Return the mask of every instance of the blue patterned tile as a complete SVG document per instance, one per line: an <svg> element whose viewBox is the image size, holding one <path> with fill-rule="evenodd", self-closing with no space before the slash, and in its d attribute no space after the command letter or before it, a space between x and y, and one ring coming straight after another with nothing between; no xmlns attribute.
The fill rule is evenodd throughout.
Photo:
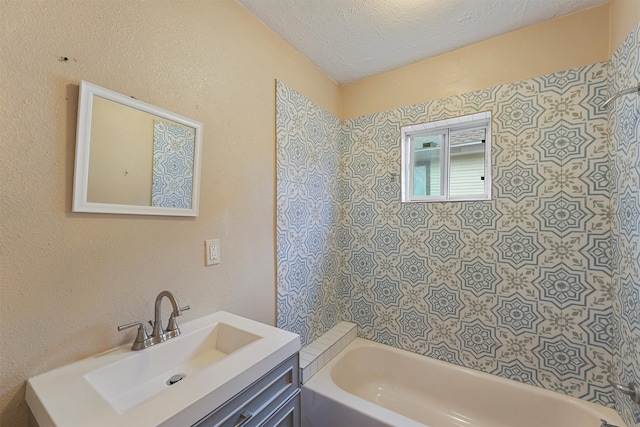
<svg viewBox="0 0 640 427"><path fill-rule="evenodd" d="M628 236L638 236L640 232L640 192L634 191L627 187L620 195L620 203L616 212L616 216L619 224L621 233Z"/></svg>
<svg viewBox="0 0 640 427"><path fill-rule="evenodd" d="M613 344L613 309L611 305L602 309L591 309L588 313L588 318L583 321L584 329L591 332L587 335L589 338L589 344L601 347L606 351L610 351Z"/></svg>
<svg viewBox="0 0 640 427"><path fill-rule="evenodd" d="M362 152L353 157L349 165L349 171L351 176L355 176L363 178L371 176L374 172L376 165L373 154Z"/></svg>
<svg viewBox="0 0 640 427"><path fill-rule="evenodd" d="M402 335L412 341L422 340L426 340L427 335L429 328L427 321L427 316L422 312L420 312L414 308L407 310L403 310L401 315L397 319L400 329Z"/></svg>
<svg viewBox="0 0 640 427"><path fill-rule="evenodd" d="M611 191L610 187L611 177L610 163L608 158L599 158L593 159L588 159L588 164L580 178L587 183L587 190L590 195L604 195L609 196Z"/></svg>
<svg viewBox="0 0 640 427"><path fill-rule="evenodd" d="M376 150L388 151L399 146L401 142L400 139L401 135L399 123L394 123L390 121L386 121L376 128L372 141L375 145Z"/></svg>
<svg viewBox="0 0 640 427"><path fill-rule="evenodd" d="M349 264L352 272L361 278L373 276L376 263L374 253L365 249L360 249L352 253L349 259Z"/></svg>
<svg viewBox="0 0 640 427"><path fill-rule="evenodd" d="M301 333L304 343L315 338L335 321L345 319L360 322L362 336L405 349L608 405L614 401L606 382L607 376L640 382L638 296L640 285L640 208L639 97L626 95L606 110L599 106L609 94L640 82L639 25L613 56L610 63L600 63L356 118L339 121L284 85L278 82L276 124L278 325ZM400 203L400 127L477 112L492 111L493 200L484 202L431 203ZM616 396L616 403L629 424L633 410ZM305 261L307 273L298 263Z"/></svg>
<svg viewBox="0 0 640 427"><path fill-rule="evenodd" d="M478 296L487 293L495 293L496 289L497 277L493 263L488 263L478 258L469 262L463 262L461 270L458 273L462 280L462 288L467 290Z"/></svg>
<svg viewBox="0 0 640 427"><path fill-rule="evenodd" d="M528 368L517 360L512 360L507 362L498 361L498 367L494 374L513 380L532 385L540 385L536 382L537 376L537 370L530 368Z"/></svg>
<svg viewBox="0 0 640 427"><path fill-rule="evenodd" d="M461 279L457 274L461 267L462 260L453 260L443 261L435 258L430 261L431 273L428 279L430 287L436 287L442 284L446 284L447 287L453 290L461 289Z"/></svg>
<svg viewBox="0 0 640 427"><path fill-rule="evenodd" d="M534 229L537 225L532 215L536 205L535 201L531 199L525 199L520 202L518 202L508 199L497 200L498 211L501 213L501 217L498 223L498 230L505 231L518 227L522 229Z"/></svg>
<svg viewBox="0 0 640 427"><path fill-rule="evenodd" d="M425 283L428 275L430 272L430 268L427 264L425 259L414 253L407 256L402 256L399 266L400 276L402 280L411 283Z"/></svg>
<svg viewBox="0 0 640 427"><path fill-rule="evenodd" d="M459 258L461 252L464 248L464 244L460 238L460 232L457 230L451 230L446 227L442 227L436 230L430 229L428 233L428 237L426 242L427 248L427 252L431 257L435 257L443 261Z"/></svg>
<svg viewBox="0 0 640 427"><path fill-rule="evenodd" d="M400 200L400 186L396 179L390 174L386 176L377 177L375 180L375 184L373 190L376 200L389 204Z"/></svg>
<svg viewBox="0 0 640 427"><path fill-rule="evenodd" d="M352 205L350 214L351 218L351 224L357 227L366 228L373 225L375 218L377 214L374 208L374 204L372 202L368 202L364 200L360 200L360 201Z"/></svg>
<svg viewBox="0 0 640 427"><path fill-rule="evenodd" d="M429 312L443 320L459 318L460 312L464 306L464 305L460 299L458 292L449 288L445 283L437 287L430 287L426 300L427 304L429 307Z"/></svg>
<svg viewBox="0 0 640 427"><path fill-rule="evenodd" d="M427 113L430 121L436 121L462 116L462 103L463 99L461 97L453 96L447 98L431 101L427 103Z"/></svg>
<svg viewBox="0 0 640 427"><path fill-rule="evenodd" d="M498 198L508 198L514 201L517 201L526 196L536 196L538 193L538 189L542 182L542 178L538 172L537 166L532 164L525 164L518 161L497 169L497 175L494 180L497 191Z"/></svg>
<svg viewBox="0 0 640 427"><path fill-rule="evenodd" d="M401 116L401 126L409 125L416 123L420 123L428 121L428 118L426 110L426 104L415 104L410 106L402 107L398 110Z"/></svg>
<svg viewBox="0 0 640 427"><path fill-rule="evenodd" d="M400 247L403 242L402 238L398 229L390 227L387 223L383 226L375 229L373 240L376 250L383 253L399 253Z"/></svg>
<svg viewBox="0 0 640 427"><path fill-rule="evenodd" d="M489 230L477 234L477 233L470 231L466 231L462 233L462 238L464 245L463 251L461 252L462 260L469 260L478 257L486 261L495 262L496 260L496 253L494 249L497 237L497 232Z"/></svg>
<svg viewBox="0 0 640 427"><path fill-rule="evenodd" d="M391 307L398 306L400 299L403 295L398 281L386 276L374 279L374 284L372 288L372 291L375 296L375 301L381 304L385 307Z"/></svg>
<svg viewBox="0 0 640 427"><path fill-rule="evenodd" d="M505 327L514 333L518 334L530 332L537 333L537 327L543 319L538 312L537 305L527 300L516 294L506 297L502 297L498 298L498 305L495 310L498 321L500 326Z"/></svg>
<svg viewBox="0 0 640 427"><path fill-rule="evenodd" d="M594 215L581 203L582 200L568 197L561 193L552 199L543 200L537 211L535 212L540 219L540 230L559 231L561 234L567 231L574 230L584 230L586 222Z"/></svg>
<svg viewBox="0 0 640 427"><path fill-rule="evenodd" d="M497 109L496 122L498 125L498 132L508 132L516 135L529 129L533 129L539 127L539 120L543 113L543 109L538 103L536 98L533 94L529 95L525 95L519 91L510 95L510 98L501 103Z"/></svg>
<svg viewBox="0 0 640 427"><path fill-rule="evenodd" d="M510 133L500 133L494 132L492 135L493 139L492 148L492 165L495 170L498 165L507 165L515 161L518 157L522 157L525 150L525 141ZM494 169L493 174L493 177L497 175Z"/></svg>
<svg viewBox="0 0 640 427"><path fill-rule="evenodd" d="M461 319L465 321L476 320L480 320L491 325L497 325L497 321L493 309L496 307L496 294L486 293L479 296L475 293L462 290L460 294L464 304Z"/></svg>
<svg viewBox="0 0 640 427"><path fill-rule="evenodd" d="M398 336L396 333L392 333L387 327L382 329L377 329L373 337L372 337L374 341L387 345L394 347L400 347L400 344L398 340Z"/></svg>
<svg viewBox="0 0 640 427"><path fill-rule="evenodd" d="M583 347L572 342L561 334L550 338L542 337L538 346L535 350L542 368L555 373L560 379L571 379L582 380L587 377L587 372L593 367L586 355Z"/></svg>
<svg viewBox="0 0 640 427"><path fill-rule="evenodd" d="M428 210L429 214L428 226L430 229L439 228L444 226L450 229L460 229L461 227L460 214L459 216L462 204L459 202L448 202L446 203L428 203Z"/></svg>
<svg viewBox="0 0 640 427"><path fill-rule="evenodd" d="M610 233L606 232L597 234L593 233L589 234L587 244L581 248L581 252L587 257L587 269L607 272L611 272L611 261L613 256L612 251L611 237Z"/></svg>
<svg viewBox="0 0 640 427"><path fill-rule="evenodd" d="M586 147L595 141L594 135L588 132L586 123L579 123L574 125L560 121L552 127L542 130L539 143L534 146L540 152L540 156L547 161L552 161L561 164L568 159L575 158L581 159L585 157Z"/></svg>
<svg viewBox="0 0 640 427"><path fill-rule="evenodd" d="M450 347L445 344L441 344L437 345L430 343L428 353L430 356L443 361L456 364L461 365L463 364L460 358L458 349Z"/></svg>
<svg viewBox="0 0 640 427"><path fill-rule="evenodd" d="M428 215L427 208L425 204L417 203L406 203L402 205L399 214L401 222L401 226L406 227L413 229L424 227L426 223Z"/></svg>
<svg viewBox="0 0 640 427"><path fill-rule="evenodd" d="M480 111L486 111L492 108L495 104L496 96L501 87L493 87L463 94L461 95L463 99L463 106L471 109L475 112Z"/></svg>
<svg viewBox="0 0 640 427"><path fill-rule="evenodd" d="M355 322L364 327L369 326L373 326L373 323L376 317L374 310L373 304L361 297L357 300L353 301L349 309L352 318Z"/></svg>
<svg viewBox="0 0 640 427"><path fill-rule="evenodd" d="M621 320L626 323L628 330L636 333L640 333L640 287L635 284L631 274L621 279L619 298L621 310Z"/></svg>
<svg viewBox="0 0 640 427"><path fill-rule="evenodd" d="M482 323L479 319L472 322L463 324L459 332L458 337L462 347L471 352L476 356L480 356L484 355L494 357L497 349L499 346L499 342L496 337L495 328Z"/></svg>
<svg viewBox="0 0 640 427"><path fill-rule="evenodd" d="M542 252L542 248L535 233L529 233L517 228L508 232L498 232L498 242L497 246L498 254L498 261L508 264L515 267L520 267L529 264L538 264L539 257Z"/></svg>
<svg viewBox="0 0 640 427"><path fill-rule="evenodd" d="M540 296L542 300L551 302L560 308L564 307L569 304L585 305L586 299L594 290L587 282L584 271L577 271L568 269L563 264L554 268L543 268L541 271L541 278L539 282L542 287L542 293Z"/></svg>

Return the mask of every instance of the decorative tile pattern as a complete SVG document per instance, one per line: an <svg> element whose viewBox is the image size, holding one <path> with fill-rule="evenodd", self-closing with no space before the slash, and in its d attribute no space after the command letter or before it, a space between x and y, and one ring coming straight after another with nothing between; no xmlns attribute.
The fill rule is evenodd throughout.
<svg viewBox="0 0 640 427"><path fill-rule="evenodd" d="M594 330L598 331L599 343L607 337L600 331L613 330L614 361L611 374L615 381L625 384L631 382L640 383L640 307L640 161L638 155L640 148L640 100L638 95L631 94L620 97L608 107L610 128L611 152L612 209L611 228L612 243L610 247L600 249L603 254L606 249L613 260L613 279L615 295L612 322L605 320L600 311L591 315L587 321ZM640 80L640 25L638 25L611 57L610 75L608 93L614 93L637 85ZM633 420L640 409L627 398L617 395L615 399L616 406L629 426L635 425Z"/></svg>
<svg viewBox="0 0 640 427"><path fill-rule="evenodd" d="M358 323L362 337L608 405L615 403L606 377L640 382L640 320L638 316L640 277L640 153L639 97L619 100L607 111L599 107L610 92L635 85L640 79L638 60L640 29L636 29L608 63L601 63L339 122L332 119L322 123L325 134L334 125L337 144L308 141L305 155L294 148L305 122L321 117L314 106L293 91L278 83L278 325L297 332L304 327L303 342L329 324L311 320L330 305L337 318ZM400 126L491 110L493 119L493 200L480 202L400 203ZM324 145L331 146L333 175L319 171L335 223L298 225L296 201L300 199L308 212L317 200L306 187L298 188L294 179L318 168L311 153ZM323 306L304 306L307 295L296 281L304 275L306 286L321 286ZM303 250L295 243L300 233L325 234ZM314 267L329 254L335 269L324 276ZM616 403L630 426L633 408L618 399ZM308 263L308 273L296 266L298 254ZM320 249L320 240L329 246L319 253L304 253Z"/></svg>
<svg viewBox="0 0 640 427"><path fill-rule="evenodd" d="M193 181L193 164L195 145L195 132L193 128L177 125L161 120L154 120L153 155L152 190L152 206L179 208L191 208L191 204Z"/></svg>
<svg viewBox="0 0 640 427"><path fill-rule="evenodd" d="M610 272L610 231L609 186L601 180L610 176L606 142L606 112L590 104L606 95L607 63L589 66L463 95L345 121L343 131L354 136L344 137L343 161L349 165L359 159L375 159L370 177L343 168L340 177L341 182L369 182L373 191L352 192L340 200L346 211L367 203L378 211L378 216L364 227L374 239L374 245L349 239L341 248L346 257L373 249L376 262L368 277L386 277L387 286L397 286L396 294L385 288L386 295L396 295L397 303L382 297L380 285L373 283L374 293L352 292L344 298L371 298L377 313L395 308L391 313L399 325L385 328L384 336L374 332L383 329L381 315L360 332L364 337L397 343L400 347L538 385L556 389L601 403L610 404L605 375L611 356L611 347L607 347L606 333L610 332L612 295L608 293ZM494 200L483 202L399 204L399 181L394 195L390 187L386 194L376 189L376 179L383 180L400 172L399 152L388 145L390 128L477 112L479 108L492 111L494 136ZM560 348L572 351L586 363L580 367L552 361ZM345 279L361 276L354 264L344 264ZM428 341L424 341L416 326L423 322ZM421 295L424 304L414 301L408 291ZM386 137L384 144L375 136L382 132ZM400 147L400 133L395 134L395 146ZM598 316L591 315L591 306L598 310ZM627 208L626 215L633 218L633 211ZM378 159L385 152L385 165ZM343 222L344 229L355 224Z"/></svg>
<svg viewBox="0 0 640 427"><path fill-rule="evenodd" d="M339 213L339 192L345 187L340 187L337 178L339 159L339 119L324 111L295 91L278 82L276 91L277 171L277 258L278 326L300 334L303 346L309 343L334 326L344 315L345 305L338 296L337 278L343 261L338 248L349 243L353 237L349 230L335 228ZM364 200L361 205L350 211L355 228L371 226L376 213L372 205ZM353 258L354 268L366 275L370 273L374 262L372 252L364 251ZM371 323L373 319L369 314L358 315L360 309L366 312L371 303L364 299L361 307L357 306L351 315L366 323ZM355 162L357 173L367 173L373 161L364 156Z"/></svg>

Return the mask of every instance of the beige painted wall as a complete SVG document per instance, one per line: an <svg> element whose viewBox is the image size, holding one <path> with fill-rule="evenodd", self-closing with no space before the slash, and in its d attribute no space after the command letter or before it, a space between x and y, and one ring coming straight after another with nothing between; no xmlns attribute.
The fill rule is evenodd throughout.
<svg viewBox="0 0 640 427"><path fill-rule="evenodd" d="M117 324L151 319L155 294L164 289L172 290L181 304L190 304L183 322L222 309L274 325L275 321L274 189L275 177L275 78L283 80L332 113L340 116L340 88L233 0L132 1L128 0L0 0L0 62L0 145L1 196L0 255L0 425L16 427L27 425L23 383L28 377L132 340L136 331L116 332ZM196 219L70 213L71 202L78 87L83 79L204 123L204 134L200 214ZM221 265L204 267L204 239L221 238Z"/></svg>
<svg viewBox="0 0 640 427"><path fill-rule="evenodd" d="M459 94L603 61L609 59L609 4L601 6L509 33L483 42L347 85L343 89L343 119L351 118Z"/></svg>
<svg viewBox="0 0 640 427"><path fill-rule="evenodd" d="M609 56L613 54L624 40L640 21L640 0L611 0L610 25Z"/></svg>

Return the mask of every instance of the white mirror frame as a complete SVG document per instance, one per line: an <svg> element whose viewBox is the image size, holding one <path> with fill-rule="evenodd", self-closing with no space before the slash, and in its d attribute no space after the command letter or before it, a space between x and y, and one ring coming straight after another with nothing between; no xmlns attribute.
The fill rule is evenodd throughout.
<svg viewBox="0 0 640 427"><path fill-rule="evenodd" d="M190 216L194 217L198 215L200 186L200 172L203 124L190 119L85 81L81 81L80 88L77 130L73 196L73 212L152 215L179 216ZM88 202L89 160L91 145L91 130L93 102L95 96L109 100L195 129L195 137L191 208L177 208Z"/></svg>

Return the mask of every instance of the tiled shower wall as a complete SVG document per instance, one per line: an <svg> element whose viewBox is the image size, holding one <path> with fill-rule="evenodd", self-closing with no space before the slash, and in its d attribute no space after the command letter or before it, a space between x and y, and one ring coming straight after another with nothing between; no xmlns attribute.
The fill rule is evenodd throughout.
<svg viewBox="0 0 640 427"><path fill-rule="evenodd" d="M623 259L638 264L638 154L637 99L632 99L634 120L617 111L609 120L619 133L630 134L637 141L609 154L607 111L599 107L608 95L607 64L603 63L340 122L279 82L278 87L278 325L300 333L307 344L341 319L357 323L363 337L608 405L613 401L606 378L620 370L611 355L616 349L629 381L638 373L638 279L619 267ZM438 203L400 203L400 126L491 110L493 135L493 200L484 202ZM612 69L637 63L637 34L622 46L630 52L617 54ZM636 178L611 202L612 161L615 186L620 187L620 176ZM339 147L329 138L310 140L305 135L309 128L320 128L339 139ZM615 244L613 282L611 264L612 218ZM633 87L631 72L619 71ZM620 337L615 346L611 339L614 329ZM626 160L615 159L622 149ZM322 193L314 181L323 183ZM623 235L626 245L618 242Z"/></svg>
<svg viewBox="0 0 640 427"><path fill-rule="evenodd" d="M607 66L603 63L344 121L340 175L341 191L339 242L345 262L336 289L345 302L345 320L357 323L363 337L462 365L603 403L611 404L606 377L612 373L611 340L613 290L611 284L609 174L606 110L599 108L607 93ZM493 198L490 202L400 203L400 126L456 117L482 111L492 111Z"/></svg>
<svg viewBox="0 0 640 427"><path fill-rule="evenodd" d="M613 282L617 293L613 307L615 342L614 350L617 373L622 373L617 380L624 384L631 382L640 383L640 153L640 98L636 95L627 95L622 97L609 107L611 131L612 211ZM610 88L611 93L637 86L640 81L640 24L618 49L611 59ZM632 406L629 399L618 396L617 407L622 409L622 415L629 426L634 425L633 419L639 408Z"/></svg>
<svg viewBox="0 0 640 427"><path fill-rule="evenodd" d="M323 110L296 92L277 81L276 137L277 211L277 282L278 326L299 334L304 346L331 328L342 318L340 301L336 294L335 279L339 270L339 254L336 237L337 210L340 204L338 198L338 164L339 122L336 117Z"/></svg>

